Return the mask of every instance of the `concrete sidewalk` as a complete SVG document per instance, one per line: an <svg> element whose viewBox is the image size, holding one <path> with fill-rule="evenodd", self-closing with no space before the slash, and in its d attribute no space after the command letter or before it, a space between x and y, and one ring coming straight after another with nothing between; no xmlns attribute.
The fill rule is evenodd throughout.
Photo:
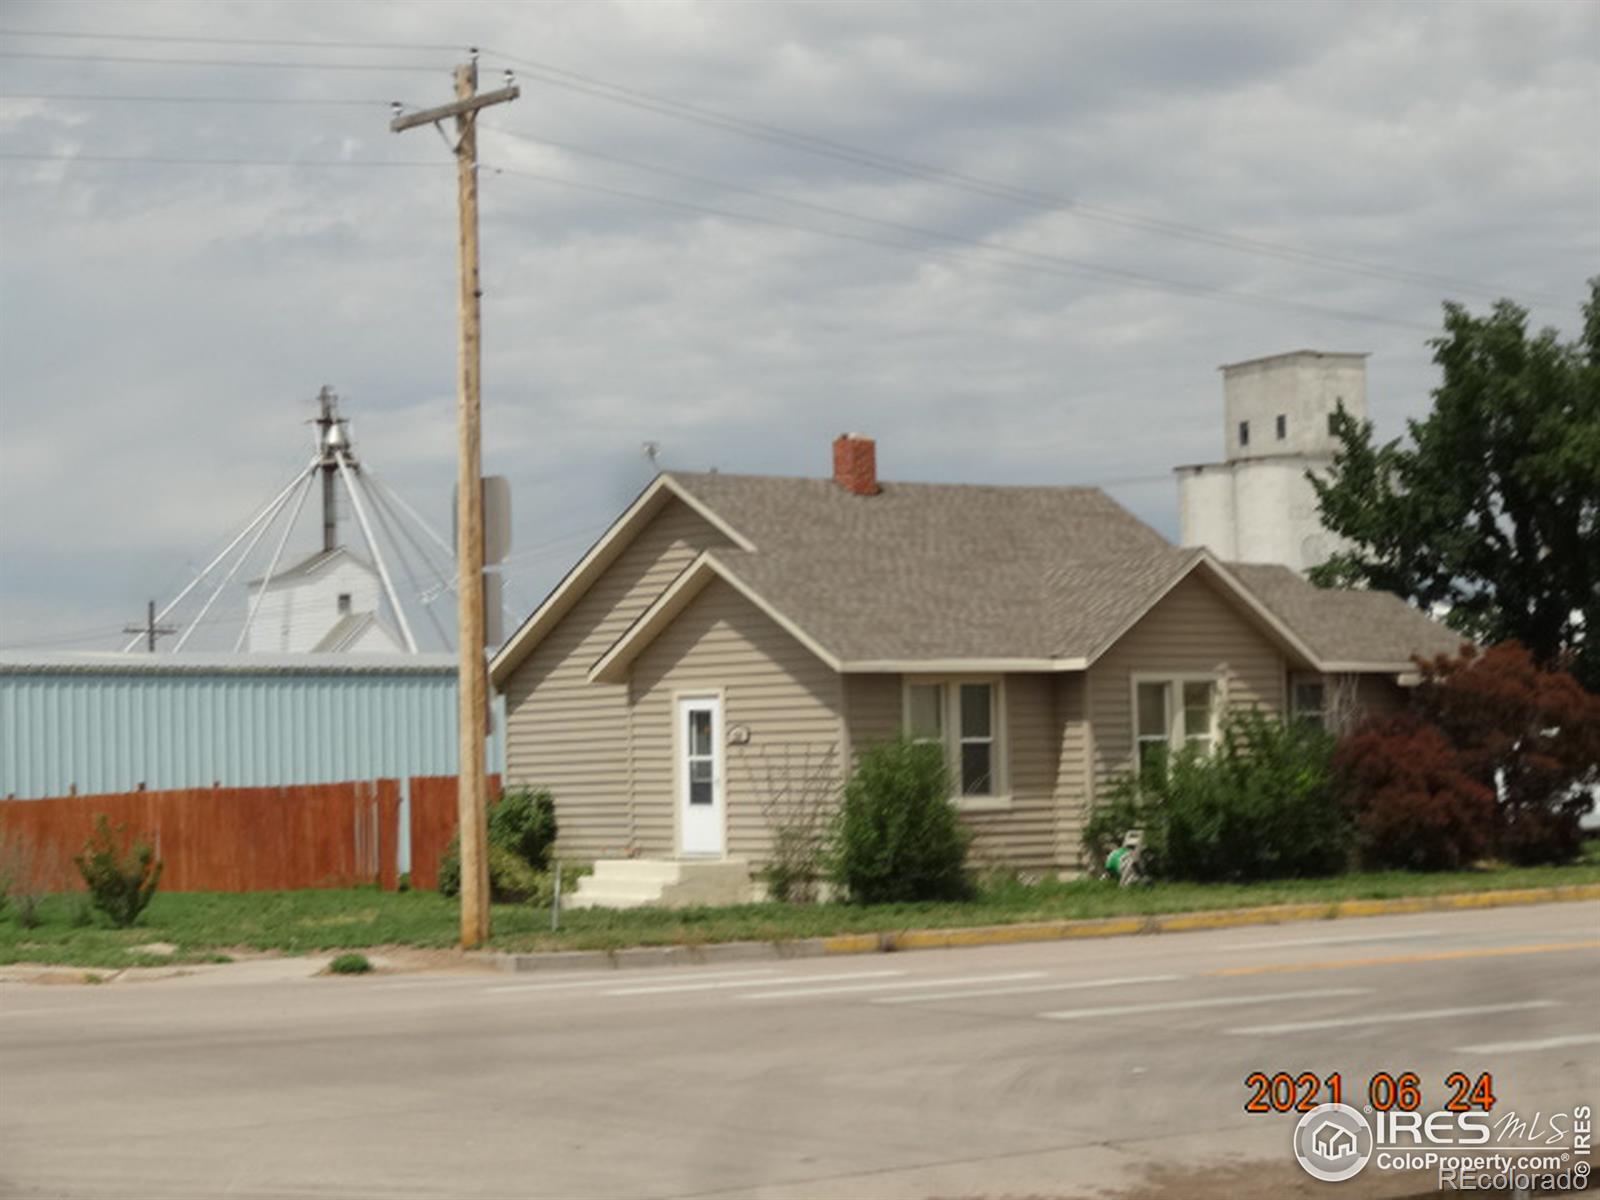
<svg viewBox="0 0 1600 1200"><path fill-rule="evenodd" d="M1184 913L849 934L771 942L741 942L528 953L493 951L425 951L402 947L361 949L380 973L494 970L518 973L716 965L939 949L990 947L1044 942L1192 932L1433 912L1448 912L1600 900L1600 883L1376 900L1351 900ZM251 982L312 977L323 972L340 950L309 956L259 955L240 962L121 968L31 964L0 966L0 983L67 984L133 983L182 978L200 982Z"/></svg>

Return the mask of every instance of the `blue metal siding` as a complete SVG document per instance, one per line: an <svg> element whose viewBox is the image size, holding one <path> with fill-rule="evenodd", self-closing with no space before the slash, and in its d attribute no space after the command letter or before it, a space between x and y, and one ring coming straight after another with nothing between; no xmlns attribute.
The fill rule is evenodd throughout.
<svg viewBox="0 0 1600 1200"><path fill-rule="evenodd" d="M255 671L234 669L167 673L23 668L0 669L0 797L33 798L78 793L98 793L205 786L269 786L455 773L457 756L457 692L454 672ZM502 771L502 717L498 703L487 758L490 771Z"/></svg>

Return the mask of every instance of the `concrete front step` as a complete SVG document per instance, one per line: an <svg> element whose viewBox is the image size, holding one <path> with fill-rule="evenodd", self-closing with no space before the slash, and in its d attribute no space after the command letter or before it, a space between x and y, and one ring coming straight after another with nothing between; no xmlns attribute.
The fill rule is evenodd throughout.
<svg viewBox="0 0 1600 1200"><path fill-rule="evenodd" d="M566 903L571 908L605 907L628 908L648 906L675 907L748 903L756 896L748 864L742 860L715 860L615 859L596 861L594 873L580 879L577 890Z"/></svg>
<svg viewBox="0 0 1600 1200"><path fill-rule="evenodd" d="M603 859L595 861L593 874L584 878L598 881L635 882L646 881L665 885L678 882L681 877L681 862L674 860L636 858L632 859Z"/></svg>

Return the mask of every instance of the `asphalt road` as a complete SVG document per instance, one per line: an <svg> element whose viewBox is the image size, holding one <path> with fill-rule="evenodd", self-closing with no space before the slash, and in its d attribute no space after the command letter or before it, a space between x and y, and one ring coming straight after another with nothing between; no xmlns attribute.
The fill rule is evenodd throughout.
<svg viewBox="0 0 1600 1200"><path fill-rule="evenodd" d="M1497 1115L1600 1106L1600 904L1569 904L999 948L583 974L437 974L283 979L284 965L243 964L187 979L93 987L0 986L0 1195L158 1197L995 1197L1416 1194L1418 1180L1366 1174L1350 1185L1312 1185L1289 1153L1295 1116L1245 1114L1249 1072L1340 1072L1357 1105L1373 1072L1418 1072L1428 1110L1444 1104L1448 1073L1493 1071Z"/></svg>

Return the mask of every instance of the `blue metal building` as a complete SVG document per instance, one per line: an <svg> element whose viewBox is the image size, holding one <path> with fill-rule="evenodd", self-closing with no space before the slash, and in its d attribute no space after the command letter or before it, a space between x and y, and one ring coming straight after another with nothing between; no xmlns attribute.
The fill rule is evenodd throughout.
<svg viewBox="0 0 1600 1200"><path fill-rule="evenodd" d="M457 687L454 655L246 654L147 655L106 653L32 654L0 653L0 796L22 799L61 795L212 786L268 786L454 774L457 768ZM487 769L502 770L502 722L495 713Z"/></svg>

